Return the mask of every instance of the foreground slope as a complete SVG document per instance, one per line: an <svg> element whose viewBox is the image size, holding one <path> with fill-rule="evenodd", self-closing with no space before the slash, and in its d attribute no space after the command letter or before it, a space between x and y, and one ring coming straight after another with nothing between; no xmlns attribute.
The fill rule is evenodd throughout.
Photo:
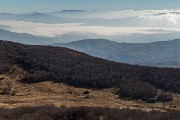
<svg viewBox="0 0 180 120"><path fill-rule="evenodd" d="M1 68L0 73L8 69L8 66L15 64L22 66L26 70L26 74L22 82L29 83L34 83L44 81L51 80L55 82L64 83L71 85L85 87L98 88L96 89L105 88L109 88L114 87L117 89L116 93L120 96L128 97L132 99L141 99L147 101L152 98L158 101L166 101L173 100L169 94L163 91L171 91L179 93L180 91L180 69L160 68L134 66L132 65L118 63L105 60L97 58L75 51L66 48L46 46L36 46L26 45L4 41L0 41L0 52L1 54L0 58Z"/></svg>
<svg viewBox="0 0 180 120"><path fill-rule="evenodd" d="M68 43L60 44L57 43L52 45L57 46L61 46L84 52L90 55L107 59L119 62L134 64L145 65L153 66L170 67L180 67L180 52L179 54L180 48L180 40L178 39L169 41L165 41L149 43L119 43L103 39L88 39L86 40L82 40Z"/></svg>
<svg viewBox="0 0 180 120"><path fill-rule="evenodd" d="M70 108L62 107L58 108L54 106L41 106L39 107L24 107L12 109L0 109L1 114L0 115L0 119L7 120L11 120L15 118L17 119L15 120L131 120L129 119L134 120L179 120L180 114L180 112L178 111L174 111L162 112L158 111L144 112L139 110L121 109L100 108L86 107Z"/></svg>
<svg viewBox="0 0 180 120"><path fill-rule="evenodd" d="M26 74L25 73L24 69L17 65L13 65L10 70L3 74L0 74L0 108L15 108L31 106L32 107L44 105L54 105L58 107L60 106L73 107L101 107L102 109L106 107L111 108L121 109L125 108L136 109L146 111L156 110L163 111L176 110L180 110L180 105L179 103L180 99L180 95L178 94L173 93L173 100L169 102L147 103L143 101L139 100L135 100L125 99L124 98L114 94L116 92L116 88L97 89L91 88L86 88L74 87L66 84L60 83L55 83L51 81L46 81L37 83L27 84L20 82L24 76ZM1 88L7 88L8 85L10 85L10 91L6 94L1 94ZM88 91L90 93L88 94L83 94Z"/></svg>

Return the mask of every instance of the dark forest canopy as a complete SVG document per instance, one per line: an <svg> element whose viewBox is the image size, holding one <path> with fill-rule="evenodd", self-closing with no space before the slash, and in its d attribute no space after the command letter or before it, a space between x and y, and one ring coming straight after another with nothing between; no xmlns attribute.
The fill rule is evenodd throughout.
<svg viewBox="0 0 180 120"><path fill-rule="evenodd" d="M17 43L10 42L4 41L0 41L0 72L6 71L12 64L17 64L23 67L27 72L22 82L31 83L39 82L48 80L52 80L55 82L59 82L68 84L76 86L97 88L98 89L102 88L115 87L118 89L117 92L118 95L135 99L149 100L149 98L155 98L160 101L167 101L172 99L168 92L167 94L165 91L170 91L180 93L180 69L170 68L164 68L148 67L135 65L131 65L114 62L98 58L92 57L83 53L79 52L69 49L60 47L44 46L25 45ZM161 92L158 92L158 89L161 89Z"/></svg>

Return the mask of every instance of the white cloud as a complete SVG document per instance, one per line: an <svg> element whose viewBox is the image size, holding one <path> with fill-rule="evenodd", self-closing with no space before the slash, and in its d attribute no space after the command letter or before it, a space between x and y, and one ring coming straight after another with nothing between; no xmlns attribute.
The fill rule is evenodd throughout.
<svg viewBox="0 0 180 120"><path fill-rule="evenodd" d="M10 29L10 31L18 33L27 33L39 36L53 37L60 36L64 34L74 32L83 34L90 33L91 33L104 36L111 36L120 35L139 34L154 34L158 32L156 31L151 31L151 29L162 29L160 28L142 27L124 27L106 26L89 26L82 23L74 23L56 24L52 24L36 23L32 22L16 21L0 21L0 25L8 26ZM170 30L169 28L168 30Z"/></svg>
<svg viewBox="0 0 180 120"><path fill-rule="evenodd" d="M97 12L87 15L85 16L88 18L97 18L113 20L114 19L123 19L125 20L129 18L129 19L133 18L142 19L145 21L146 20L152 20L152 22L157 21L155 22L159 22L159 24L162 24L162 22L165 26L165 24L170 25L179 25L180 27L180 9L165 9L161 10L142 10L136 11L132 10L116 11Z"/></svg>
<svg viewBox="0 0 180 120"><path fill-rule="evenodd" d="M163 9L161 10L140 10L134 11L136 10L131 10L115 11L105 11L97 12L99 11L95 12L90 12L83 14L86 15L81 17L97 18L112 19L117 19L126 18L139 16L148 15L153 15L161 13L180 13L180 9Z"/></svg>
<svg viewBox="0 0 180 120"><path fill-rule="evenodd" d="M171 25L179 25L180 21L180 15L178 14L173 13L168 11L168 12L161 13L151 14L147 14L139 16L137 17L147 19L159 22L161 24L162 23L166 24L170 26Z"/></svg>

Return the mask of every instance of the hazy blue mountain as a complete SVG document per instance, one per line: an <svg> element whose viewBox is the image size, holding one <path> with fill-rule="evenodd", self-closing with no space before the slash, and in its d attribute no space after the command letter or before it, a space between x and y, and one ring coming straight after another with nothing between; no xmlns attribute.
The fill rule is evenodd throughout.
<svg viewBox="0 0 180 120"><path fill-rule="evenodd" d="M136 64L153 66L164 67L180 67L180 39L173 40L169 41L165 41L148 43L120 43L107 40L103 39L85 39L87 40L74 41L74 42L59 44L61 43L56 43L52 45L57 46L61 46L84 52L90 55L111 60L125 63Z"/></svg>
<svg viewBox="0 0 180 120"><path fill-rule="evenodd" d="M43 45L50 44L56 41L57 43L58 39L59 38L52 38L48 37L50 38L46 37L34 36L30 34L22 33L16 33L0 29L0 39L3 40L8 40L13 42L17 42L27 44L39 45Z"/></svg>
<svg viewBox="0 0 180 120"><path fill-rule="evenodd" d="M48 23L57 23L62 22L62 24L65 20L62 18L52 15L48 13L30 12L32 13L17 14L5 13L0 13L0 20L15 20L20 21L33 22Z"/></svg>
<svg viewBox="0 0 180 120"><path fill-rule="evenodd" d="M86 12L86 10L61 10L63 11L59 11L62 12ZM57 12L57 11L56 10L56 12Z"/></svg>

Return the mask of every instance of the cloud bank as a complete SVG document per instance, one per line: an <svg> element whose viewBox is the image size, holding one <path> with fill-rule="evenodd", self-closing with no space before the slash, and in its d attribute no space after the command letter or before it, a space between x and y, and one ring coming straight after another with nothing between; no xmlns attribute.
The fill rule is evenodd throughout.
<svg viewBox="0 0 180 120"><path fill-rule="evenodd" d="M54 24L36 23L32 22L16 21L0 21L0 25L3 25L8 27L10 31L18 33L27 33L38 36L55 37L59 36L59 37L64 34L71 33L76 33L85 34L89 33L94 34L105 36L113 36L122 35L141 34L148 34L165 33L172 31L180 31L180 29L176 28L157 27L125 27L107 26L89 26L83 23L72 23L58 24Z"/></svg>
<svg viewBox="0 0 180 120"><path fill-rule="evenodd" d="M141 34L145 35L156 34L162 33L161 34L177 32L180 32L180 9L172 9L168 10L164 9L162 10L142 10L136 11L132 10L116 11L100 11L102 12L96 11L77 12L75 11L67 12L60 11L62 12L54 12L43 14L43 19L45 19L46 15L51 15L56 17L53 18L59 18L59 22L53 23L34 22L32 21L23 20L23 18L18 16L16 20L10 19L0 20L0 26L5 26L7 30L18 33L28 33L36 36L55 37L60 37L66 34L72 33L88 35L86 34L94 34L100 36L104 38L112 36L120 36L125 35L129 36L133 34ZM41 20L37 15L27 14L30 20L36 19ZM102 20L106 20L101 25L101 20Z"/></svg>

